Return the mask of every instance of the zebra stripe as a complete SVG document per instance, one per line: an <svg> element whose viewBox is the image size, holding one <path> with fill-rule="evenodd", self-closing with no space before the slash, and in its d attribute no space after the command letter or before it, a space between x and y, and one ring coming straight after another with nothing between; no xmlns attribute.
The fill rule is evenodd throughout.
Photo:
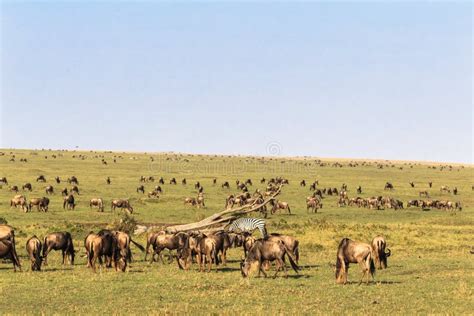
<svg viewBox="0 0 474 316"><path fill-rule="evenodd" d="M267 233L265 225L265 221L263 219L253 218L241 218L232 222L230 226L229 227L229 232L234 232L239 230L242 232L252 232L256 229L259 229L264 239L265 238L267 237Z"/></svg>

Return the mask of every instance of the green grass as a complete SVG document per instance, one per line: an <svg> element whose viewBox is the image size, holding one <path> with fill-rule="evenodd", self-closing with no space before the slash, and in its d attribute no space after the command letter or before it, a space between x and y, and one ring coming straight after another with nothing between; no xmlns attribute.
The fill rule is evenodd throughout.
<svg viewBox="0 0 474 316"><path fill-rule="evenodd" d="M428 168L428 164L395 162L395 167L377 168L375 164L348 168L346 160L343 168L315 166L314 160L273 158L259 159L247 157L200 156L196 155L71 152L60 152L64 156L54 159L50 156L59 152L2 149L6 155L0 157L0 177L6 176L10 183L20 186L26 182L33 183L33 193L24 193L29 197L43 196L46 184L52 184L56 190L48 213L24 212L8 207L12 194L5 185L0 191L0 215L16 228L18 247L24 270L14 274L10 263L0 263L0 293L2 297L1 312L9 314L52 313L173 313L191 312L200 314L235 313L261 314L266 313L358 313L473 313L474 258L469 252L474 243L474 196L471 190L474 174L472 166L453 166L453 171ZM189 271L179 271L176 264L150 264L143 262L143 254L133 247L135 260L128 272L102 271L95 274L85 267L82 242L87 232L112 225L121 215L111 213L109 206L111 198L129 198L135 209L134 217L140 223L157 225L195 221L222 209L226 195L237 192L234 180L251 178L254 184L251 190L266 188L258 182L262 177L269 178L280 175L291 180L279 198L290 203L293 215L277 214L268 219L269 231L291 234L300 239L302 271L298 277L291 270L289 279L242 278L238 269L243 251L233 248L229 254L230 264L216 272L198 273L195 266ZM446 199L463 202L463 211L454 213L440 210L422 211L418 209L377 211L365 209L336 207L336 197L324 198L324 208L317 214L308 214L304 203L310 189L298 186L301 179L306 179L307 183L319 178L321 187L340 187L343 182L349 186L349 197L355 196L355 189L360 183L364 191L362 196L389 195L405 201L418 197L418 191L427 189L433 199ZM367 242L379 233L384 235L392 252L387 270L377 271L376 284L358 286L356 282L345 286L336 285L333 270L327 263L334 263L338 241L344 237ZM49 266L39 273L30 272L24 244L33 233L42 238L46 233L65 229L72 233L76 247L80 252L74 267L61 266L59 253L50 254ZM54 184L54 176L60 176L63 180L72 175L79 177L81 193L76 211L63 211L60 191L68 183ZM164 193L158 202L135 192L141 175L165 178ZM199 180L205 189L206 209L196 209L182 205L185 196L195 196L194 183ZM106 200L106 213L89 210L88 199L99 196ZM439 193L440 185L458 186L459 196ZM350 266L349 279L354 282L360 279L358 266ZM396 185L393 193L382 190L386 180ZM49 181L45 184L36 183L35 178L43 173ZM231 190L221 189L220 184L227 179L231 184ZM168 185L170 177L177 177L178 185ZM104 155L108 163L104 166L96 155ZM144 243L146 236L133 236L137 241ZM10 162L10 150L16 155L16 162ZM188 179L187 187L179 184L183 177ZM111 177L112 183L109 187L105 182L107 176ZM86 155L87 159L71 158L80 154ZM147 190L151 190L156 183L145 184ZM218 178L218 185L212 186L213 177ZM433 189L428 189L427 181L433 181ZM409 180L417 183L414 189L409 186ZM113 155L122 157L113 163ZM27 158L27 163L19 162L20 158Z"/></svg>

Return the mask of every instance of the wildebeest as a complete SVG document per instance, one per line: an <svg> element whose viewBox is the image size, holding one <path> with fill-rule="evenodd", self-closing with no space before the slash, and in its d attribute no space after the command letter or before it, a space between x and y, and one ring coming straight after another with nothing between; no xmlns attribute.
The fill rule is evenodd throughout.
<svg viewBox="0 0 474 316"><path fill-rule="evenodd" d="M127 210L130 214L133 213L133 208L130 204L128 200L124 199L113 199L111 203L111 211L113 211L117 208L119 208Z"/></svg>
<svg viewBox="0 0 474 316"><path fill-rule="evenodd" d="M272 215L273 214L277 212L275 211L282 210L287 210L289 214L291 214L291 210L289 205L287 202L279 201L275 201L277 202L273 202L273 206L271 210Z"/></svg>
<svg viewBox="0 0 474 316"><path fill-rule="evenodd" d="M32 191L32 187L31 183L25 183L22 187L22 189L23 191L27 190L31 192Z"/></svg>
<svg viewBox="0 0 474 316"><path fill-rule="evenodd" d="M300 186L305 187L306 185L306 183L304 179L302 181L301 179Z"/></svg>
<svg viewBox="0 0 474 316"><path fill-rule="evenodd" d="M164 262L161 253L164 249L181 251L186 245L189 237L188 233L180 232L173 234L167 234L163 232L154 232L149 234L147 238L147 242L145 250L145 261L148 255L150 246L152 247L153 251L151 257L151 262L155 262L155 257L157 254L163 264Z"/></svg>
<svg viewBox="0 0 474 316"><path fill-rule="evenodd" d="M62 264L66 264L67 260L72 265L74 265L75 250L74 249L72 237L69 232L53 232L55 233L50 233L45 236L43 244L43 254L42 256L44 261L44 265L47 265L47 257L51 250L62 250Z"/></svg>
<svg viewBox="0 0 474 316"><path fill-rule="evenodd" d="M22 195L16 195L11 199L10 203L10 207L15 207L15 208L19 207L26 212L28 212L29 208L27 202L26 197Z"/></svg>
<svg viewBox="0 0 474 316"><path fill-rule="evenodd" d="M31 270L34 271L40 271L41 269L42 259L41 252L42 248L42 244L40 240L38 239L36 235L33 235L26 243L26 250L30 259L31 265Z"/></svg>
<svg viewBox="0 0 474 316"><path fill-rule="evenodd" d="M63 203L63 209L65 209L74 210L76 205L75 203L75 199L73 195L71 194L65 197L64 196Z"/></svg>
<svg viewBox="0 0 474 316"><path fill-rule="evenodd" d="M71 176L71 177L67 179L67 181L69 184L78 185L79 185L79 184L78 180L76 176Z"/></svg>
<svg viewBox="0 0 474 316"><path fill-rule="evenodd" d="M141 192L143 194L145 193L145 189L144 185L139 185L141 186L137 187L136 191L137 193Z"/></svg>
<svg viewBox="0 0 474 316"><path fill-rule="evenodd" d="M369 281L369 274L373 279L376 271L374 261L372 254L372 249L369 244L353 241L347 238L343 238L339 244L337 254L335 273L336 277L336 283L341 284L346 284L349 265L349 263L358 263L362 270L363 274L359 284L361 284L365 276L367 275L367 285Z"/></svg>
<svg viewBox="0 0 474 316"><path fill-rule="evenodd" d="M36 182L46 182L46 177L45 179L44 175L39 175L36 180Z"/></svg>
<svg viewBox="0 0 474 316"><path fill-rule="evenodd" d="M173 177L172 180L171 178L169 183L173 185L176 185L177 183L176 179Z"/></svg>
<svg viewBox="0 0 474 316"><path fill-rule="evenodd" d="M33 206L36 206L38 211L40 211L47 212L48 210L50 200L46 197L41 197L43 198L34 198L30 199L28 207L31 210Z"/></svg>
<svg viewBox="0 0 474 316"><path fill-rule="evenodd" d="M393 190L394 188L393 184L389 182L386 182L384 189L385 190Z"/></svg>
<svg viewBox="0 0 474 316"><path fill-rule="evenodd" d="M0 183L7 185L8 185L8 181L6 177L0 177Z"/></svg>
<svg viewBox="0 0 474 316"><path fill-rule="evenodd" d="M181 182L183 184L181 185L186 185L187 183L186 178L183 178Z"/></svg>
<svg viewBox="0 0 474 316"><path fill-rule="evenodd" d="M65 189L61 190L61 194L62 196L66 196L69 195L68 190L67 188L63 188Z"/></svg>
<svg viewBox="0 0 474 316"><path fill-rule="evenodd" d="M106 182L109 186L111 184L111 180L110 177L108 177L106 178Z"/></svg>
<svg viewBox="0 0 474 316"><path fill-rule="evenodd" d="M46 195L47 194L53 194L54 192L54 190L53 186L49 185L45 188Z"/></svg>
<svg viewBox="0 0 474 316"><path fill-rule="evenodd" d="M208 266L207 271L210 272L212 265L213 261L216 265L216 272L217 270L217 265L219 261L217 254L217 249L216 240L211 237L201 233L198 236L194 237L197 242L197 260L199 264L199 270L204 272L206 262Z"/></svg>
<svg viewBox="0 0 474 316"><path fill-rule="evenodd" d="M378 236L373 239L371 244L372 246L374 257L375 265L376 265L378 269L386 269L387 267L387 258L391 255L391 251L387 248L388 252L385 252L386 246L386 242L384 237L382 236Z"/></svg>
<svg viewBox="0 0 474 316"><path fill-rule="evenodd" d="M271 233L267 239L271 241L275 241L279 240L283 242L287 249L292 254L293 254L295 262L298 264L299 262L299 241L294 237L277 233Z"/></svg>
<svg viewBox="0 0 474 316"><path fill-rule="evenodd" d="M153 191L148 192L147 196L149 197L147 198L159 198L160 196L158 191L155 190Z"/></svg>
<svg viewBox="0 0 474 316"><path fill-rule="evenodd" d="M413 182L409 182L410 185L413 189L415 187L415 183Z"/></svg>
<svg viewBox="0 0 474 316"><path fill-rule="evenodd" d="M458 194L458 190L457 187L454 187L453 190L453 194L456 195Z"/></svg>
<svg viewBox="0 0 474 316"><path fill-rule="evenodd" d="M225 188L229 189L230 187L230 185L228 181L225 181L221 186L223 188Z"/></svg>
<svg viewBox="0 0 474 316"><path fill-rule="evenodd" d="M444 192L451 193L451 191L449 187L448 186L444 186L444 185L440 187L440 192Z"/></svg>
<svg viewBox="0 0 474 316"><path fill-rule="evenodd" d="M56 183L59 184L61 183L60 177L58 176L56 176L55 179Z"/></svg>
<svg viewBox="0 0 474 316"><path fill-rule="evenodd" d="M14 186L10 186L9 190L11 191L9 192L13 192L18 193L19 189L17 185L12 185Z"/></svg>
<svg viewBox="0 0 474 316"><path fill-rule="evenodd" d="M71 194L75 193L79 195L80 195L79 189L77 185L74 185L71 189L71 191L70 189Z"/></svg>
<svg viewBox="0 0 474 316"><path fill-rule="evenodd" d="M309 212L310 208L316 214L318 209L323 207L323 205L320 199L314 197L310 197L308 198L307 199L307 211Z"/></svg>
<svg viewBox="0 0 474 316"><path fill-rule="evenodd" d="M197 206L198 208L203 207L205 207L205 202L203 193L201 193L203 192L199 193L196 199Z"/></svg>
<svg viewBox="0 0 474 316"><path fill-rule="evenodd" d="M90 200L90 208L92 208L94 206L98 208L98 211L103 212L104 212L104 203L102 198L94 198Z"/></svg>
<svg viewBox="0 0 474 316"><path fill-rule="evenodd" d="M188 204L193 206L197 205L197 203L196 198L191 197L187 197L184 199L184 203L185 205Z"/></svg>
<svg viewBox="0 0 474 316"><path fill-rule="evenodd" d="M199 181L197 181L194 186L195 189L199 189L201 186L201 185Z"/></svg>
<svg viewBox="0 0 474 316"><path fill-rule="evenodd" d="M91 233L85 238L84 245L86 250L88 261L87 266L92 268L94 272L96 268L95 265L98 259L101 266L105 258L106 267L109 268L112 266L112 262L114 262L116 267L118 265L116 253L117 247L117 241L113 232L109 230L102 230L97 234Z"/></svg>
<svg viewBox="0 0 474 316"><path fill-rule="evenodd" d="M0 258L5 259L9 259L13 262L14 271L16 271L17 267L21 270L21 264L16 251L15 236L13 228L11 226L4 224L0 224Z"/></svg>
<svg viewBox="0 0 474 316"><path fill-rule="evenodd" d="M420 191L419 194L420 197L424 196L425 197L429 198L429 194L428 191Z"/></svg>
<svg viewBox="0 0 474 316"><path fill-rule="evenodd" d="M266 278L267 275L263 268L263 262L267 261L271 262L276 261L276 272L274 276L274 279L282 268L287 278L288 274L284 259L287 256L294 271L298 273L299 268L294 259L292 254L281 240L274 241L266 240L257 240L248 253L246 258L241 263L241 272L243 277L248 277L251 267L254 263L258 263L258 275L261 271Z"/></svg>
<svg viewBox="0 0 474 316"><path fill-rule="evenodd" d="M145 251L145 248L133 240L127 233L119 231L114 231L113 233L117 242L115 265L116 270L120 270L125 272L128 262L131 262L132 258L132 253L130 247L130 243L132 243L142 251Z"/></svg>

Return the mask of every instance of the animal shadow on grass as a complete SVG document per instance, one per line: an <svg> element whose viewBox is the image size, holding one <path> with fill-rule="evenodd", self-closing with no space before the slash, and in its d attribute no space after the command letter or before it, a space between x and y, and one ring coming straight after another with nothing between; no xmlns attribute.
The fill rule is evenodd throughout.
<svg viewBox="0 0 474 316"><path fill-rule="evenodd" d="M384 284L382 285L389 284L387 285L394 284L400 284L403 282L395 281L389 281L383 280L385 281L370 281L368 285L373 285ZM349 281L345 284L350 285L357 285L361 284L362 285L366 285L366 283L364 282L360 283L359 281Z"/></svg>
<svg viewBox="0 0 474 316"><path fill-rule="evenodd" d="M240 271L240 269L239 268L235 268L227 266L223 267L219 267L218 269L218 272L231 272Z"/></svg>

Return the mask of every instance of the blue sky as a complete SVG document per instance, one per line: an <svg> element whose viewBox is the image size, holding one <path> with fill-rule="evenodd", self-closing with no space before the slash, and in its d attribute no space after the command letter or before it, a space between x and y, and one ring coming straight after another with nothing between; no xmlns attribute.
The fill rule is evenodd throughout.
<svg viewBox="0 0 474 316"><path fill-rule="evenodd" d="M175 151L197 153L307 155L323 157L373 158L472 162L473 153L472 74L472 6L470 2L398 2L382 3L356 2L273 3L119 2L23 2L1 1L1 68L0 147L35 148L70 148L145 151Z"/></svg>

